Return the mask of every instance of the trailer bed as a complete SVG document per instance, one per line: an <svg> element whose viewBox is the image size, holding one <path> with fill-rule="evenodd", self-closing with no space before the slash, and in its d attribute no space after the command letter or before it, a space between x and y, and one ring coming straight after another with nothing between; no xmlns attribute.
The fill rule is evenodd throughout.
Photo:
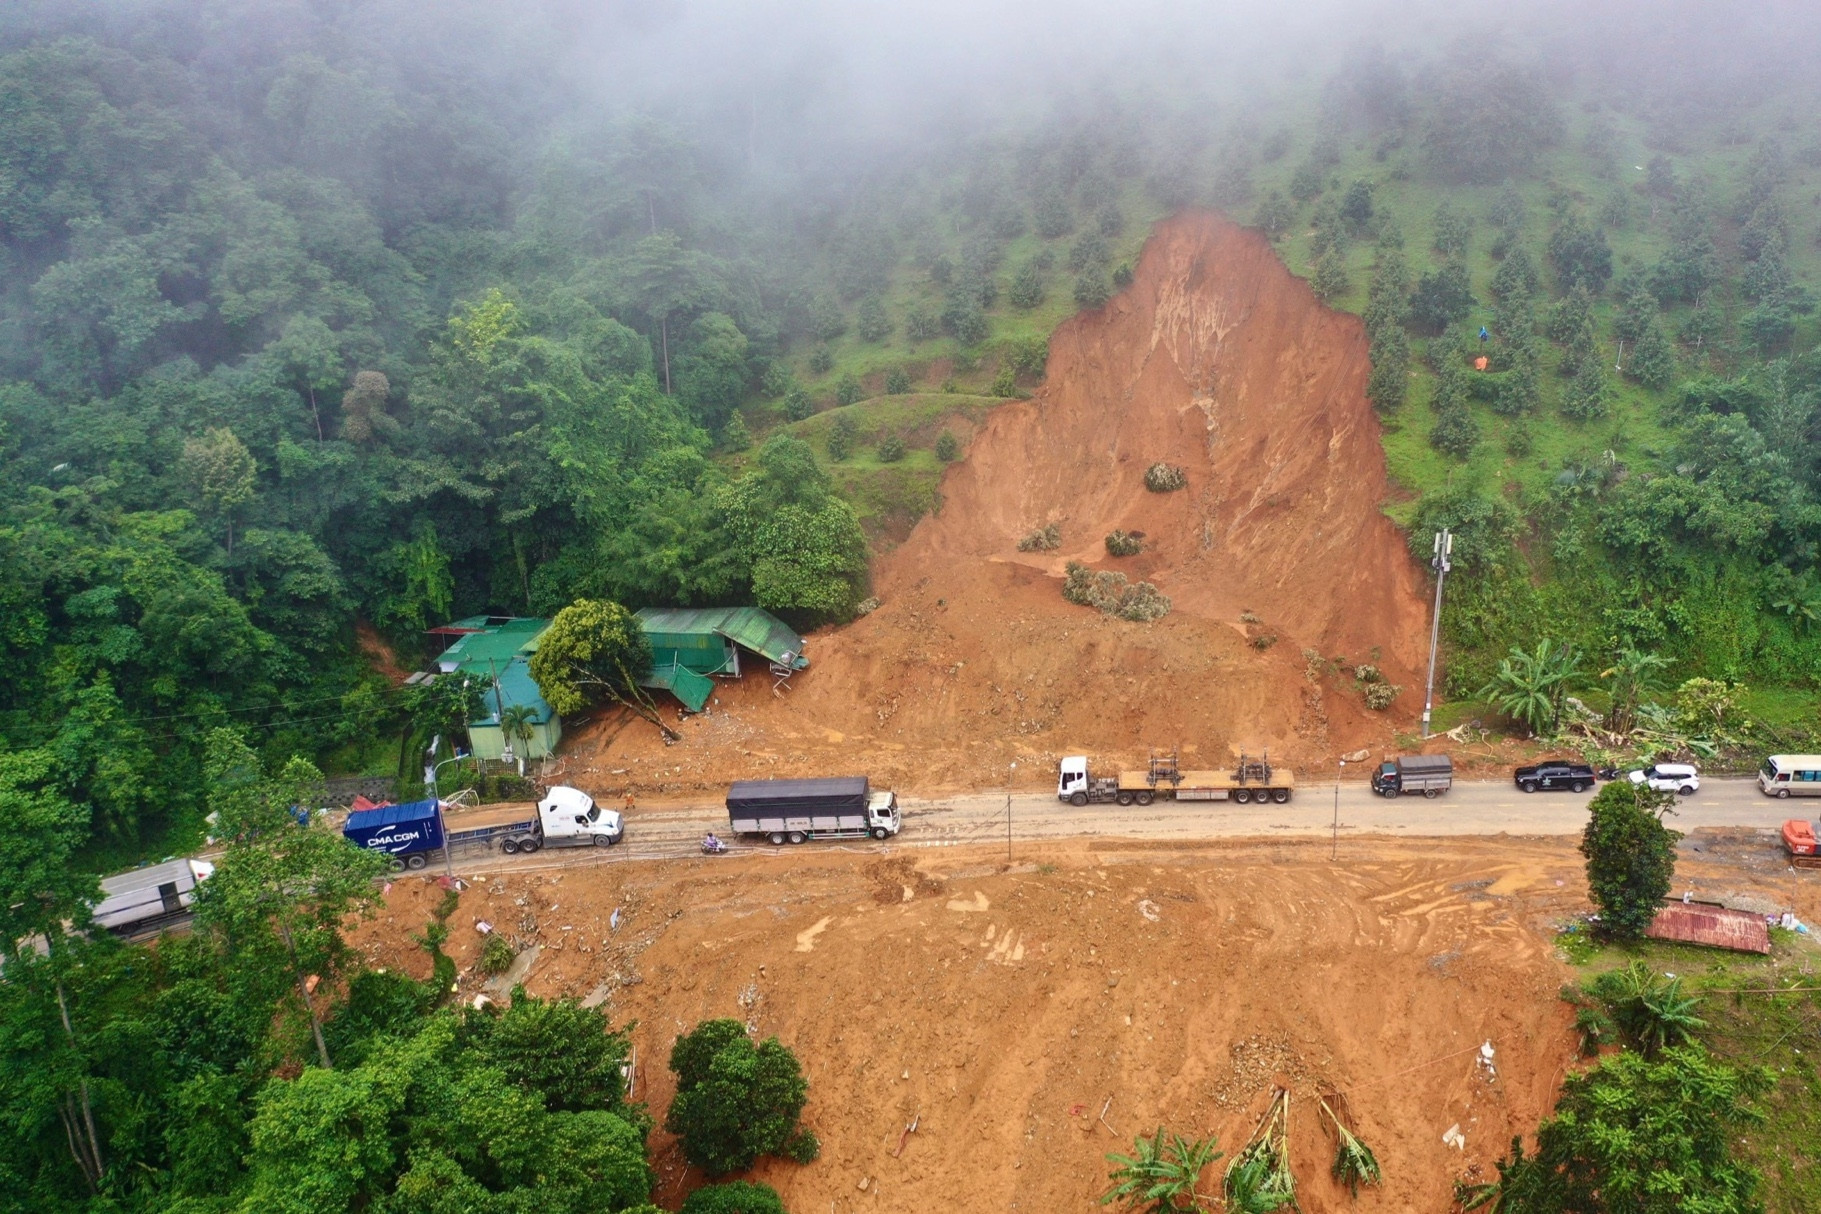
<svg viewBox="0 0 1821 1214"><path fill-rule="evenodd" d="M473 837L471 832L493 833L501 829L519 827L527 829L536 822L538 815L535 803L505 803L452 812L445 809L444 818L446 828L451 838Z"/></svg>

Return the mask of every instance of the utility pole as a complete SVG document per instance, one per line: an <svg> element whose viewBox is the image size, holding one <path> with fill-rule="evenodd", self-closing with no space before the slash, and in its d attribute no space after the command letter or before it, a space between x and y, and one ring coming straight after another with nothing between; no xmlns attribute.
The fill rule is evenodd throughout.
<svg viewBox="0 0 1821 1214"><path fill-rule="evenodd" d="M1334 810L1331 851L1331 860L1338 860L1338 806L1341 775L1347 761L1343 758L1338 760L1337 775L1334 796Z"/></svg>
<svg viewBox="0 0 1821 1214"><path fill-rule="evenodd" d="M1431 644L1422 723L1422 738L1430 738L1433 700L1433 686L1439 641L1439 624L1443 587L1446 575L1451 569L1451 557L1453 538L1449 529L1445 528L1435 535L1431 565L1436 573L1436 590L1432 621Z"/></svg>
<svg viewBox="0 0 1821 1214"><path fill-rule="evenodd" d="M1008 768L1008 789L1006 810L1007 820L1007 855L1008 865L1012 860L1012 799L1011 784L1014 778L1017 764L1014 760Z"/></svg>

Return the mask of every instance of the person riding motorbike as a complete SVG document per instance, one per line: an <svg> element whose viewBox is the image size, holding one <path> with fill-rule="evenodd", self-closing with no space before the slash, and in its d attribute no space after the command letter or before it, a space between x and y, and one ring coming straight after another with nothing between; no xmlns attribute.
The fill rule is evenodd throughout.
<svg viewBox="0 0 1821 1214"><path fill-rule="evenodd" d="M702 850L706 854L718 854L726 850L725 844L711 832L704 836L701 843Z"/></svg>

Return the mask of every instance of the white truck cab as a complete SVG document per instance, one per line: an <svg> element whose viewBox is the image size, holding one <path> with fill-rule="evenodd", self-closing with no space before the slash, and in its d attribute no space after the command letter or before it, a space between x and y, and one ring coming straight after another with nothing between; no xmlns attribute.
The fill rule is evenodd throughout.
<svg viewBox="0 0 1821 1214"><path fill-rule="evenodd" d="M901 827L899 811L895 795L893 791L874 791L868 796L867 813L869 832L876 838L881 837L877 831L884 830L890 835L897 835Z"/></svg>
<svg viewBox="0 0 1821 1214"><path fill-rule="evenodd" d="M1068 756L1061 759L1059 769L1058 798L1065 801L1070 800L1075 793L1087 791L1089 770L1087 756Z"/></svg>
<svg viewBox="0 0 1821 1214"><path fill-rule="evenodd" d="M544 842L548 846L611 845L619 842L625 832L621 813L613 810L603 810L587 793L572 787L559 785L551 788L545 798L538 802L538 824L541 828Z"/></svg>

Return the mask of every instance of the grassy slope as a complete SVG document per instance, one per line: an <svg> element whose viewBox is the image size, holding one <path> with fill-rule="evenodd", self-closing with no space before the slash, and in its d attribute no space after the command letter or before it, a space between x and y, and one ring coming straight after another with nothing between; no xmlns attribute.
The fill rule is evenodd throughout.
<svg viewBox="0 0 1821 1214"><path fill-rule="evenodd" d="M1419 364L1408 404L1388 423L1385 444L1390 474L1406 497L1386 505L1390 516L1407 523L1417 496L1456 480L1535 493L1547 487L1569 461L1595 461L1608 449L1634 468L1661 465L1668 438L1657 419L1663 397L1615 375L1613 407L1606 418L1584 423L1569 421L1552 412L1563 383L1554 375L1544 374L1545 410L1528 421L1532 450L1521 459L1508 454L1505 441L1513 423L1482 404L1473 405L1484 438L1464 464L1436 451L1426 440L1434 421L1428 407L1435 377ZM1630 219L1605 231L1614 251L1614 279L1654 264L1664 249L1668 207L1651 219L1652 199L1637 188L1645 175L1636 168L1655 153L1645 145L1640 124L1609 111L1602 114L1619 132L1614 175L1605 177L1582 148L1593 115L1571 109L1568 137L1518 184L1528 205L1521 239L1548 279L1546 241L1553 221L1549 201L1558 188L1569 193L1582 216L1591 222L1616 191L1629 200ZM1488 251L1495 233L1486 218L1499 187L1439 184L1426 171L1417 148L1406 145L1378 161L1372 141L1362 138L1343 144L1343 162L1330 173L1327 198L1358 178L1375 184L1375 208L1390 215L1403 234L1413 275L1441 264L1429 244L1436 207L1443 201L1475 218L1474 237L1468 259L1476 295L1483 301L1468 322L1475 327L1492 322L1488 285L1499 264ZM1715 183L1717 209L1730 213L1756 142L1708 134L1691 141L1692 154L1672 157L1680 180L1702 173ZM1782 192L1794 229L1788 260L1797 282L1821 282L1821 248L1816 247L1812 199L1821 188L1821 170L1792 163L1792 177ZM1363 308L1373 254L1370 240L1353 243L1347 256L1351 287L1334 305L1357 313ZM1297 224L1279 247L1295 273L1312 275L1309 221L1315 202L1300 207ZM1260 195L1286 187L1299 158L1295 153L1257 176ZM1729 278L1739 272L1728 220L1713 233ZM1609 333L1618 302L1601 298L1595 309L1609 352L1618 353ZM1776 131L1781 111L1769 103L1743 130ZM1726 371L1723 361L1697 359L1681 349L1680 368L1685 376L1704 368ZM1817 320L1811 316L1799 324L1793 348L1806 349L1816 340ZM1692 309L1687 304L1664 309L1665 324L1673 334ZM1732 320L1751 305L1734 299L1726 307ZM1545 355L1546 372L1557 362L1557 351Z"/></svg>
<svg viewBox="0 0 1821 1214"><path fill-rule="evenodd" d="M1759 1106L1766 1120L1742 1133L1741 1155L1761 1172L1765 1181L1761 1194L1768 1211L1821 1211L1821 1167L1817 1166L1815 1144L1821 1140L1821 1049L1817 1049L1816 1022L1821 1016L1821 998L1814 989L1780 997L1741 993L1738 988L1821 987L1821 949L1813 936L1773 929L1773 952L1768 958L1650 941L1632 950L1613 947L1590 949L1572 936L1567 952L1583 980L1641 957L1657 972L1681 975L1688 993L1703 995L1698 1013L1709 1022L1699 1037L1714 1055L1734 1065L1769 1067L1775 1085Z"/></svg>

